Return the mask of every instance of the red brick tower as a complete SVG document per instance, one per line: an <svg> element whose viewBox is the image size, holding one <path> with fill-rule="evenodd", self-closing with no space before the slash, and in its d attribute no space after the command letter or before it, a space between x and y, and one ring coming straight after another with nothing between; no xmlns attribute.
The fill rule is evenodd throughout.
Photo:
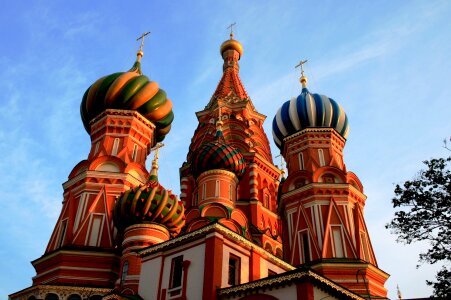
<svg viewBox="0 0 451 300"><path fill-rule="evenodd" d="M366 197L363 193L363 186L355 174L346 170L343 157L343 150L348 132L348 121L345 112L338 103L325 96L311 93L306 89L307 79L302 73L301 82L303 90L298 97L284 103L273 120L273 131L274 139L287 163L288 176L281 189L280 199L284 218L284 259L295 266L306 265L336 282L361 295L375 297L386 297L387 293L384 284L389 275L378 268L365 222L363 213Z"/></svg>
<svg viewBox="0 0 451 300"><path fill-rule="evenodd" d="M277 193L279 182L280 170L273 164L268 140L262 126L266 117L258 113L244 88L239 76L239 61L243 54L243 46L234 38L231 32L230 39L221 44L220 51L223 61L223 75L213 95L204 110L196 113L199 123L192 139L186 161L180 169L181 179L181 200L185 202L188 231L194 230L213 221L217 221L252 240L274 254L282 256L280 221L277 212Z"/></svg>
<svg viewBox="0 0 451 300"><path fill-rule="evenodd" d="M137 244L130 242L133 230L117 230L119 224L113 224L113 208L119 196L125 191L148 184L149 173L145 170L145 162L151 148L169 132L173 117L171 101L166 98L166 93L158 87L157 83L150 80L142 74L140 62L143 55L142 43L136 61L131 70L112 74L101 78L91 85L84 94L80 109L83 123L91 138L91 149L87 159L77 164L69 175L68 181L63 184L64 194L62 210L43 256L32 263L38 273L33 279L33 286L70 286L104 288L113 288L119 277L121 254L125 254ZM178 203L172 195L171 201Z"/></svg>

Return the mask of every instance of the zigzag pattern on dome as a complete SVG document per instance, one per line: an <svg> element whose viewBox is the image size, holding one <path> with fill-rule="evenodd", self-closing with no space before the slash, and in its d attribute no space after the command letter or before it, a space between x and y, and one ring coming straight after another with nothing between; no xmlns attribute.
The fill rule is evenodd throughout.
<svg viewBox="0 0 451 300"><path fill-rule="evenodd" d="M204 144L194 157L191 165L194 176L197 176L206 171L216 169L221 169L229 171L233 173L238 177L244 174L246 167L246 162L243 156L239 150L222 142L216 141Z"/></svg>
<svg viewBox="0 0 451 300"><path fill-rule="evenodd" d="M335 100L323 95L310 93L304 86L300 95L286 102L280 107L273 120L272 128L274 141L279 149L282 147L282 143L284 138L307 128L316 127L326 127L333 128L345 139L349 132L349 128L348 119L344 110Z"/></svg>

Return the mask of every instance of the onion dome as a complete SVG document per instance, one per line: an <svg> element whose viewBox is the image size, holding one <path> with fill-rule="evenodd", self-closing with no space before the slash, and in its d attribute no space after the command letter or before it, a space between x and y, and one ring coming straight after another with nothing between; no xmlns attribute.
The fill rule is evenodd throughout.
<svg viewBox="0 0 451 300"><path fill-rule="evenodd" d="M228 50L234 50L238 52L239 53L239 57L238 60L243 54L243 48L242 44L238 41L233 39L233 33L230 33L230 39L222 43L221 47L220 45L220 50L221 56L223 56L224 52Z"/></svg>
<svg viewBox="0 0 451 300"><path fill-rule="evenodd" d="M116 202L113 212L114 222L115 225L120 231L131 225L150 223L157 223L167 227L172 237L178 235L185 222L184 208L183 205L174 194L161 186L157 180L150 180L147 184L129 190L120 196Z"/></svg>
<svg viewBox="0 0 451 300"><path fill-rule="evenodd" d="M244 174L246 166L246 162L243 156L239 150L220 141L215 141L204 144L195 155L191 165L193 173L196 177L203 172L215 169L221 169L232 172L238 177Z"/></svg>
<svg viewBox="0 0 451 300"><path fill-rule="evenodd" d="M286 102L281 106L273 120L272 129L273 127L273 138L279 150L282 146L283 138L294 134L307 128L322 128L326 127L335 129L343 138L347 137L349 130L348 119L342 107L335 100L323 95L310 93L306 87L306 77L302 75L301 80L303 87L300 95Z"/></svg>
<svg viewBox="0 0 451 300"><path fill-rule="evenodd" d="M158 165L158 148L163 145L160 142L156 147L155 159L152 162L152 168L149 180L145 185L136 187L125 192L120 197L116 202L113 211L113 219L115 225L120 231L134 224L156 223L165 226L169 231L172 237L178 235L185 223L184 207L182 203L172 192L167 190L159 184L157 175Z"/></svg>
<svg viewBox="0 0 451 300"><path fill-rule="evenodd" d="M143 54L141 49L137 55L137 59L132 68L126 72L120 72L105 76L99 79L90 86L86 91L82 100L80 109L82 121L87 132L90 133L90 121L106 109L110 108L115 109L136 110L150 121L156 125L156 141L158 142L163 140L165 136L170 130L174 117L171 100L167 98L165 91L159 88L158 84L142 74L140 60Z"/></svg>

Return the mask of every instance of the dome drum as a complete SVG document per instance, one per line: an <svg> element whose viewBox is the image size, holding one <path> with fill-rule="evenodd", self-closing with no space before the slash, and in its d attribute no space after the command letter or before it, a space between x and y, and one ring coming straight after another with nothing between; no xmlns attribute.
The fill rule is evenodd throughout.
<svg viewBox="0 0 451 300"><path fill-rule="evenodd" d="M220 204L230 209L234 208L234 203L236 200L236 190L238 182L237 176L233 173L228 171L222 170L211 170L203 172L198 178L197 181L197 186L199 187L198 194L198 203L199 207L211 204Z"/></svg>
<svg viewBox="0 0 451 300"><path fill-rule="evenodd" d="M169 240L170 236L168 229L164 226L160 224L156 223L150 223L148 224L137 224L129 226L125 229L123 242L122 243L123 248L134 246L134 245L142 247L143 246L149 246L153 245Z"/></svg>

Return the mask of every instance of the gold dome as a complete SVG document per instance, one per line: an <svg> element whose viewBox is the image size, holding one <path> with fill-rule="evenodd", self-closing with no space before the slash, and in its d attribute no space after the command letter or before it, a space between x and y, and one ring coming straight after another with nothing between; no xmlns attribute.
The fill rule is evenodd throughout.
<svg viewBox="0 0 451 300"><path fill-rule="evenodd" d="M230 50L234 50L238 52L241 59L241 57L243 53L243 47L239 41L233 39L233 34L231 34L230 37L230 39L222 43L222 44L220 48L221 57L225 51Z"/></svg>

